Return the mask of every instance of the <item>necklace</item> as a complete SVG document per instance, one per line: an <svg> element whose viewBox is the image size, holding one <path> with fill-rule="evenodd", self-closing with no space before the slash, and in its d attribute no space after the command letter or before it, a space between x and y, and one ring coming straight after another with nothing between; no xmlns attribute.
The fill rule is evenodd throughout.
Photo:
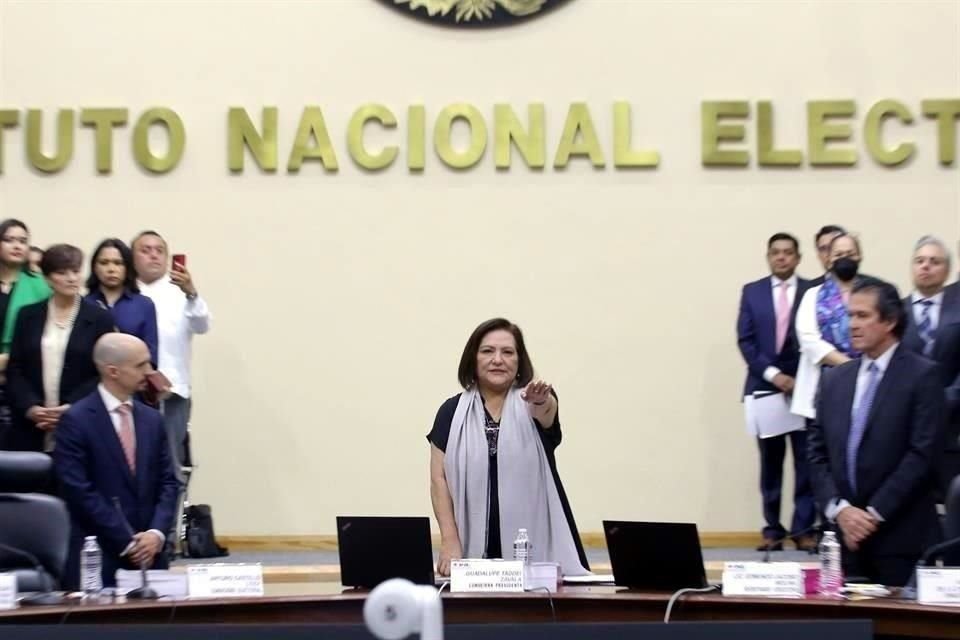
<svg viewBox="0 0 960 640"><path fill-rule="evenodd" d="M68 327L73 325L79 310L81 300L79 296L76 296L72 307L69 313L65 318L57 319L56 314L57 310L51 297L49 312L53 321L55 326L60 329L65 329Z"/></svg>

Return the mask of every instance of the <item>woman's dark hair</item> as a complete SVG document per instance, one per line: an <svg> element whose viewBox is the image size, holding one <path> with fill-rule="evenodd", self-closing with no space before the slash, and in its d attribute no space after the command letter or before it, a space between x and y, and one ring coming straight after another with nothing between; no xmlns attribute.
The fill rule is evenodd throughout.
<svg viewBox="0 0 960 640"><path fill-rule="evenodd" d="M27 234L29 237L29 229L25 223L17 219L9 218L0 222L0 241L4 237L9 230L13 228L22 228ZM29 272L30 265L29 264L29 259L25 259L22 266L22 269Z"/></svg>
<svg viewBox="0 0 960 640"><path fill-rule="evenodd" d="M55 244L46 249L39 265L44 276L48 276L55 273L71 269L79 270L82 268L83 254L82 250L77 247L67 244Z"/></svg>
<svg viewBox="0 0 960 640"><path fill-rule="evenodd" d="M85 285L90 293L98 292L101 284L96 274L96 263L101 252L107 248L114 248L119 252L125 268L125 275L123 286L126 291L133 293L139 293L133 259L133 255L130 249L122 240L115 238L109 238L102 241L94 251L91 258L90 274Z"/></svg>
<svg viewBox="0 0 960 640"><path fill-rule="evenodd" d="M488 334L494 331L503 330L512 334L516 344L518 360L518 368L516 384L520 386L525 386L533 379L534 371L532 363L525 346L522 332L518 326L503 318L495 318L480 324L471 334L464 348L458 370L458 380L465 390L477 384L477 357L483 338Z"/></svg>

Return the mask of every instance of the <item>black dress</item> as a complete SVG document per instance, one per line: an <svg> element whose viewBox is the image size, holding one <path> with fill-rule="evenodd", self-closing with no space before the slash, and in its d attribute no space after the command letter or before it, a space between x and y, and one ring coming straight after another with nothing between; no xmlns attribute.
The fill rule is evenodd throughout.
<svg viewBox="0 0 960 640"><path fill-rule="evenodd" d="M513 536L518 532L506 532L507 539L504 543L500 529L499 506L499 493L497 467L497 442L499 431L499 426L485 409L486 432L488 440L490 504L487 527L487 541L484 558L502 558L503 548L512 548ZM576 525L569 502L558 474L555 456L555 450L562 440L562 434L558 411L551 428L544 430L538 422L534 420L545 452L551 472L582 566L589 570L589 566ZM426 438L439 449L445 452L452 422L461 394L457 394L444 402L438 410L432 430Z"/></svg>

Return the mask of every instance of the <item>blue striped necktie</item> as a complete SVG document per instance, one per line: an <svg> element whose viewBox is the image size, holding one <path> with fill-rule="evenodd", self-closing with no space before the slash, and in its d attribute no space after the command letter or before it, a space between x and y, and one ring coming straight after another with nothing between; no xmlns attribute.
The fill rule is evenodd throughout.
<svg viewBox="0 0 960 640"><path fill-rule="evenodd" d="M861 397L859 404L854 409L851 427L847 443L846 457L848 481L853 491L857 492L856 481L856 468L858 451L863 438L880 379L880 371L875 361L871 362L867 370L869 374L866 389Z"/></svg>
<svg viewBox="0 0 960 640"><path fill-rule="evenodd" d="M920 320L917 325L918 334L923 343L923 354L929 357L932 353L934 342L934 329L931 309L934 302L928 299L917 300L916 303L922 305L921 316Z"/></svg>

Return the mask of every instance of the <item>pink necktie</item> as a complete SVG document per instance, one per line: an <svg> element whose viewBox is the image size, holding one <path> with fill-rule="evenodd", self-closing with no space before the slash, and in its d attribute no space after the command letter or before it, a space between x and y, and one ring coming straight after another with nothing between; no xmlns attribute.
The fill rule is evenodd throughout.
<svg viewBox="0 0 960 640"><path fill-rule="evenodd" d="M131 417L131 406L122 404L115 410L120 417L119 439L128 465L131 472L135 472L135 468L136 450L133 427Z"/></svg>
<svg viewBox="0 0 960 640"><path fill-rule="evenodd" d="M780 290L776 312L776 336L777 352L781 352L788 332L791 312L788 296L788 282L784 281L778 285Z"/></svg>

